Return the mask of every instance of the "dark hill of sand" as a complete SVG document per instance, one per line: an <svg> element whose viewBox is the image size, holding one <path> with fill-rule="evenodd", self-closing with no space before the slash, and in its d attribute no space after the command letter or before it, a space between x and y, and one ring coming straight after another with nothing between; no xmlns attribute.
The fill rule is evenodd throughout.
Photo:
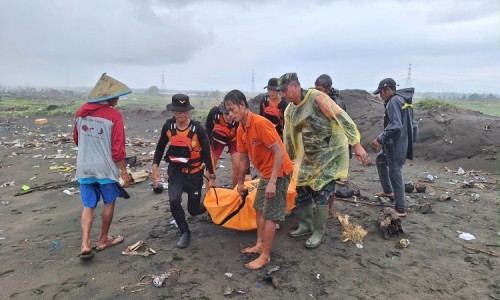
<svg viewBox="0 0 500 300"><path fill-rule="evenodd" d="M414 109L415 119L418 123L420 131L418 141L415 145L414 151L416 158L438 162L448 162L458 167L461 166L465 169L486 170L494 173L499 171L499 165L497 161L497 153L500 149L500 118L486 115L474 111L451 107L451 108L444 107L430 110ZM349 114L357 124L362 136L362 143L365 149L369 149L369 144L383 130L383 120L384 108L380 99L363 90L342 90L341 99L345 102Z"/></svg>
<svg viewBox="0 0 500 300"><path fill-rule="evenodd" d="M415 145L414 153L416 159L446 163L450 163L458 168L481 170L493 173L499 172L499 164L497 160L497 154L500 149L500 118L483 114L479 112L453 107L439 107L431 110L414 109L415 119L418 123L420 131L418 141ZM383 120L384 108L381 100L364 90L341 90L341 99L346 104L348 113L356 123L362 136L362 143L366 150L370 152L370 142L379 135L383 128ZM135 125L139 131L151 129L151 125L161 128L162 120L172 116L171 112L122 107L121 109L126 119L139 118L144 121ZM258 102L249 100L250 109L255 113L259 112ZM197 119L204 125L205 119Z"/></svg>

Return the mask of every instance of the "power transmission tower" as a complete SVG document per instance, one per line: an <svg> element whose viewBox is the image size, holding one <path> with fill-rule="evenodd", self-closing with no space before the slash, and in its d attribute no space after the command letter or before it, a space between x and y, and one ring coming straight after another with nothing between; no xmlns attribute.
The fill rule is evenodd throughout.
<svg viewBox="0 0 500 300"><path fill-rule="evenodd" d="M410 87L412 86L411 73L411 68L412 64L409 64L407 79L406 83L406 87Z"/></svg>
<svg viewBox="0 0 500 300"><path fill-rule="evenodd" d="M66 89L68 89L69 91L70 87L70 75L69 70L66 70Z"/></svg>
<svg viewBox="0 0 500 300"><path fill-rule="evenodd" d="M251 91L254 92L255 88L255 77L254 70L252 70L251 85Z"/></svg>
<svg viewBox="0 0 500 300"><path fill-rule="evenodd" d="M166 72L162 71L161 87L162 90L166 89L165 88L165 73Z"/></svg>

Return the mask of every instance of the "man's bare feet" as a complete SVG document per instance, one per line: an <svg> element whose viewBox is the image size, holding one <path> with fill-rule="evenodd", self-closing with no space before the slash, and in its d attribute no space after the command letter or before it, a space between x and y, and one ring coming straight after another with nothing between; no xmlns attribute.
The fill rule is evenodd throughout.
<svg viewBox="0 0 500 300"><path fill-rule="evenodd" d="M393 193L389 193L381 192L377 194L376 195L376 196L384 198L394 198L394 194Z"/></svg>
<svg viewBox="0 0 500 300"><path fill-rule="evenodd" d="M82 242L81 248L81 252L90 252L92 249L91 243L89 239L86 244Z"/></svg>
<svg viewBox="0 0 500 300"><path fill-rule="evenodd" d="M246 253L244 254L253 253L261 254L262 252L262 244L257 244L257 245L250 247L245 248L241 250L241 253Z"/></svg>
<svg viewBox="0 0 500 300"><path fill-rule="evenodd" d="M407 216L407 212L399 212L395 209L393 209L394 214L399 217L405 217Z"/></svg>
<svg viewBox="0 0 500 300"><path fill-rule="evenodd" d="M259 256L258 258L246 264L245 265L246 268L252 270L256 270L261 268L265 266L270 263L270 259L269 257L265 257Z"/></svg>

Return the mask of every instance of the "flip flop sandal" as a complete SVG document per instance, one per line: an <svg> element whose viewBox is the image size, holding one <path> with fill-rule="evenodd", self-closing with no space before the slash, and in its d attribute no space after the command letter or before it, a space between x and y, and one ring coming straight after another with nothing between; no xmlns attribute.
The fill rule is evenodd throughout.
<svg viewBox="0 0 500 300"><path fill-rule="evenodd" d="M108 239L109 241L109 237L111 237L111 242L109 242L103 247L98 247L97 244L93 246L93 249L97 252L99 252L104 250L107 248L120 244L124 241L124 237L120 236L121 235L117 235L115 236L109 236Z"/></svg>
<svg viewBox="0 0 500 300"><path fill-rule="evenodd" d="M381 192L376 194L376 197L381 198L387 198L392 202L394 202L395 201L394 196L394 194L387 194L383 192Z"/></svg>
<svg viewBox="0 0 500 300"><path fill-rule="evenodd" d="M81 252L78 256L81 260L88 260L94 257L94 253L91 249L90 251Z"/></svg>

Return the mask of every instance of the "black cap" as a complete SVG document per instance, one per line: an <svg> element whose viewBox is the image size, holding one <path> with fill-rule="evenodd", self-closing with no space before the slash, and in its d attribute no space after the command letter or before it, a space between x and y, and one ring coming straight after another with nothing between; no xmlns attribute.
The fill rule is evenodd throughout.
<svg viewBox="0 0 500 300"><path fill-rule="evenodd" d="M278 91L282 91L290 82L294 81L298 81L298 78L296 73L285 73L285 74L281 76L278 80L278 87L275 89Z"/></svg>
<svg viewBox="0 0 500 300"><path fill-rule="evenodd" d="M167 110L172 111L183 112L188 111L194 109L194 107L190 105L189 98L187 95L183 94L176 94L172 96L172 103L167 105Z"/></svg>
<svg viewBox="0 0 500 300"><path fill-rule="evenodd" d="M391 78L386 78L381 81L380 82L377 89L372 93L375 95L379 94L382 89L389 87L396 87L397 85L395 81Z"/></svg>
<svg viewBox="0 0 500 300"><path fill-rule="evenodd" d="M223 101L218 107L219 111L223 114L228 114L229 112L225 107L225 105Z"/></svg>
<svg viewBox="0 0 500 300"><path fill-rule="evenodd" d="M268 85L263 88L265 89L276 90L278 86L278 78L270 78L268 81Z"/></svg>

